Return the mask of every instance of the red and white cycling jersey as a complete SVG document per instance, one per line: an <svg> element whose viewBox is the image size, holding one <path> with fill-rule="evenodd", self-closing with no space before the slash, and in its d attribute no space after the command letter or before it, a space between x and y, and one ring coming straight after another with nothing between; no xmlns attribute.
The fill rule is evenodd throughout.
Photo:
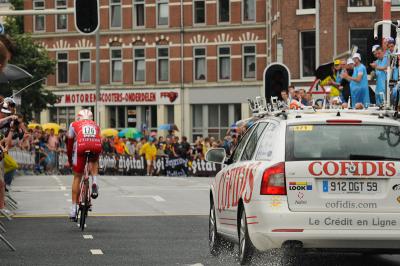
<svg viewBox="0 0 400 266"><path fill-rule="evenodd" d="M99 126L92 120L82 120L80 121L76 121L71 124L69 131L68 138L75 139L74 146L74 151L79 155L83 155L87 150L95 154L101 153L102 149L100 130Z"/></svg>
<svg viewBox="0 0 400 266"><path fill-rule="evenodd" d="M98 160L98 156L102 151L102 145L100 131L99 127L94 121L90 120L82 120L71 123L68 134L69 142L74 141L73 146L68 144L68 156L73 165L73 171L77 173L83 173L86 158L85 157L85 152L90 151L94 156L89 160L94 162Z"/></svg>

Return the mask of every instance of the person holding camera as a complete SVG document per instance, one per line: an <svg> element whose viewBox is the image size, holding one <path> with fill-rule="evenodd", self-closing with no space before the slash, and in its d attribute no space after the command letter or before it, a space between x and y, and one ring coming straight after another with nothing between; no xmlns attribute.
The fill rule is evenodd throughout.
<svg viewBox="0 0 400 266"><path fill-rule="evenodd" d="M0 111L0 157L1 161L0 162L0 212L4 213L7 215L13 214L9 210L5 209L5 185L4 174L5 176L4 169L4 156L8 151L8 150L11 145L12 141L12 137L13 137L17 127L19 126L18 116L12 114L11 108L9 103L7 103L5 98Z"/></svg>

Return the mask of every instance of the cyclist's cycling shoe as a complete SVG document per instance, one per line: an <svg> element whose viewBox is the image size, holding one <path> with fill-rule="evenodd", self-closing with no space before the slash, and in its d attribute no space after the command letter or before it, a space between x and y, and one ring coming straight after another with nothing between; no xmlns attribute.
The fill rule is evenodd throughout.
<svg viewBox="0 0 400 266"><path fill-rule="evenodd" d="M93 183L95 184L92 184L92 191L91 196L94 200L95 199L98 197L98 188L97 184Z"/></svg>
<svg viewBox="0 0 400 266"><path fill-rule="evenodd" d="M76 210L71 210L69 217L70 221L72 222L76 222L77 220L76 214Z"/></svg>

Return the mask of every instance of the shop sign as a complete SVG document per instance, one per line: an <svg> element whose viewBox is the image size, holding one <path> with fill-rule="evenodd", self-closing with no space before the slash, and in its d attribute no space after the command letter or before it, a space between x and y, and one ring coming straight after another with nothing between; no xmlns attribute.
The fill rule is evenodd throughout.
<svg viewBox="0 0 400 266"><path fill-rule="evenodd" d="M179 89L155 89L153 90L136 90L102 91L100 94L100 101L105 105L164 105L179 104L180 100L180 93ZM92 91L85 91L53 92L55 95L59 96L58 101L54 106L64 106L87 105L95 105L96 101L96 94L94 90Z"/></svg>

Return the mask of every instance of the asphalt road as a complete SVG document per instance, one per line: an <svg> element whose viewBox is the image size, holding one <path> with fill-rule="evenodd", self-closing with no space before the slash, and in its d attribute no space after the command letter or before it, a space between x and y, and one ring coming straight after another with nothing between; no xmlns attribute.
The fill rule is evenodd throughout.
<svg viewBox="0 0 400 266"><path fill-rule="evenodd" d="M95 207L87 221L88 225L85 231L81 232L75 223L69 222L66 217L69 206L69 177L37 176L39 177L20 177L15 182L12 195L19 201L20 207L14 220L9 222L2 219L8 229L6 235L18 250L13 252L0 242L0 265L198 265L237 265L235 252L227 252L216 258L209 255L207 238L208 226L208 198L207 189L208 179L196 179L143 177L101 177L101 197L94 202ZM256 255L252 264L259 265L400 265L400 256L368 256L356 254L309 253L295 256L285 255L282 250L272 250L271 252Z"/></svg>

